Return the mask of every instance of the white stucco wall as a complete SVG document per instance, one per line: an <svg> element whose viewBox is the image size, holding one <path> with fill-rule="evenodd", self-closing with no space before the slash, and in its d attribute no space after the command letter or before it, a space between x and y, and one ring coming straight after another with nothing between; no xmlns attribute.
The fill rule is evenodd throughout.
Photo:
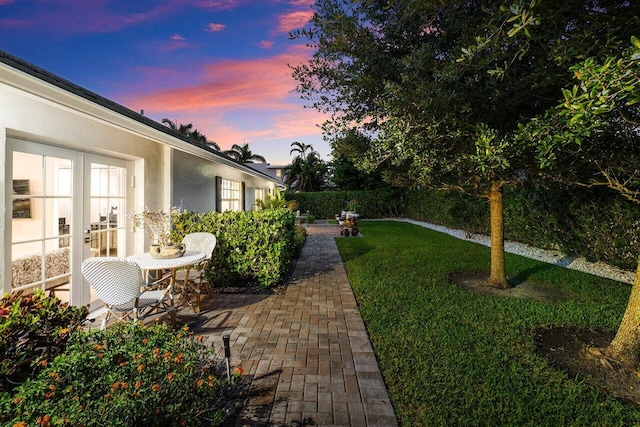
<svg viewBox="0 0 640 427"><path fill-rule="evenodd" d="M0 62L0 160L7 166L7 140L29 141L81 152L91 153L131 161L135 186L129 189L131 210L139 210L144 207L168 209L172 206L182 206L187 209L200 212L215 210L215 175L245 183L245 203L248 211L254 202L254 188L275 188L275 182L255 172L238 167L231 162L131 118L122 115L6 65ZM11 177L7 168L0 175L0 212L4 220L0 222L0 238L4 243L0 258L0 274L4 291L10 291L11 259L5 248L11 248L11 238L7 225L11 220L11 188ZM133 242L131 252L142 251L149 239L139 233L132 233L129 240ZM77 238L83 237L81 232L76 234Z"/></svg>

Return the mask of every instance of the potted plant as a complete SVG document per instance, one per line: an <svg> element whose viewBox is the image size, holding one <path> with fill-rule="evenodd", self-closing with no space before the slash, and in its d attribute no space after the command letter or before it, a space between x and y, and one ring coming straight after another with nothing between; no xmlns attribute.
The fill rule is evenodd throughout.
<svg viewBox="0 0 640 427"><path fill-rule="evenodd" d="M347 210L345 215L345 219L356 218L360 217L359 216L358 212L357 214L358 205L357 201L354 199L352 199L347 202Z"/></svg>
<svg viewBox="0 0 640 427"><path fill-rule="evenodd" d="M172 225L172 215L177 210L173 208L170 212L166 212L160 209L150 209L145 207L142 212L132 214L132 218L134 230L145 228L151 235L152 242L149 251L152 256L158 258L176 258L184 255L186 248L184 244L171 242L170 237L170 233Z"/></svg>

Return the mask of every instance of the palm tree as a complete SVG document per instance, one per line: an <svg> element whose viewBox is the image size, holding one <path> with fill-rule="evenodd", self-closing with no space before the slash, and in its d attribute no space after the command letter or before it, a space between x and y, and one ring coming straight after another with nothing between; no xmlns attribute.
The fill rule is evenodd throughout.
<svg viewBox="0 0 640 427"><path fill-rule="evenodd" d="M319 153L313 150L313 146L297 142L290 144L299 148L292 149L292 152L296 151L301 153L292 160L292 164L287 166L283 169L284 183L290 187L302 191L318 191L324 188L326 180L329 170L329 166L321 159ZM310 153L305 154L309 149Z"/></svg>
<svg viewBox="0 0 640 427"><path fill-rule="evenodd" d="M216 142L209 140L204 134L200 133L197 129L193 129L193 125L191 123L187 124L177 124L177 122L174 122L167 118L162 118L162 124L179 133L193 140L202 144L206 145L215 150L220 151L220 147Z"/></svg>
<svg viewBox="0 0 640 427"><path fill-rule="evenodd" d="M224 151L224 154L242 163L251 163L260 162L265 163L266 159L262 156L257 154L253 154L249 147L248 143L246 143L241 146L237 144L233 145L230 150Z"/></svg>
<svg viewBox="0 0 640 427"><path fill-rule="evenodd" d="M305 158L307 150L309 150L313 151L313 148L311 144L307 144L296 141L292 142L290 147L294 147L290 150L290 155L294 153L294 152L298 152L298 156Z"/></svg>

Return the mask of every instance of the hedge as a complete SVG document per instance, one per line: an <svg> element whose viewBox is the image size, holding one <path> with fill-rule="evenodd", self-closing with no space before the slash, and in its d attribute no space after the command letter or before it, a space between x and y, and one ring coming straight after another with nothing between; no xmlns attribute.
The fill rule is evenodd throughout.
<svg viewBox="0 0 640 427"><path fill-rule="evenodd" d="M640 251L640 206L624 199L610 190L598 189L569 189L558 187L548 189L532 186L522 186L504 190L505 238L545 249L557 249L571 256L580 256L592 261L600 261L626 269L635 269ZM405 217L467 231L473 233L488 235L490 231L488 202L484 199L475 198L456 192L447 192L430 190L384 189L385 190L305 193L286 194L286 199L298 201L298 209L309 212L320 218L332 218L344 208L349 200L356 200L359 206L357 211L365 218Z"/></svg>
<svg viewBox="0 0 640 427"><path fill-rule="evenodd" d="M524 186L504 191L504 223L505 239L519 242L545 249L557 249L571 256L585 257L588 261L600 261L625 269L635 269L640 251L640 206L625 200L609 191L599 190L552 188L547 190L539 187ZM411 190L406 195L405 217L465 230L469 232L488 235L490 231L488 202L483 199L473 198L456 193Z"/></svg>
<svg viewBox="0 0 640 427"><path fill-rule="evenodd" d="M293 200L297 201L297 209L304 212L308 211L318 219L332 219L337 214L346 209L347 203L351 200L356 200L358 212L362 218L380 218L401 216L404 204L405 191L402 189L391 188L387 189L356 191L336 191L293 193L286 193L285 198L289 201Z"/></svg>
<svg viewBox="0 0 640 427"><path fill-rule="evenodd" d="M171 238L175 241L181 241L186 234L197 232L210 232L216 236L217 242L207 274L212 284L221 286L249 282L257 282L266 287L278 284L290 268L291 262L297 248L301 246L299 242L300 236L296 236L295 214L287 209L267 209L259 211L235 212L219 213L215 212L199 213L183 211L173 217L174 227Z"/></svg>

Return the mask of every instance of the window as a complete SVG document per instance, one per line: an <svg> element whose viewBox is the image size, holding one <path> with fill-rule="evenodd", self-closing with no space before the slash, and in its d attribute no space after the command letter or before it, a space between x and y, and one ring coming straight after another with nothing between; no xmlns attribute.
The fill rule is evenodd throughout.
<svg viewBox="0 0 640 427"><path fill-rule="evenodd" d="M225 179L221 179L220 198L220 209L222 212L227 211L239 211L241 198L240 191L240 182Z"/></svg>
<svg viewBox="0 0 640 427"><path fill-rule="evenodd" d="M280 169L276 169L276 177L280 178L282 175L282 170Z"/></svg>

